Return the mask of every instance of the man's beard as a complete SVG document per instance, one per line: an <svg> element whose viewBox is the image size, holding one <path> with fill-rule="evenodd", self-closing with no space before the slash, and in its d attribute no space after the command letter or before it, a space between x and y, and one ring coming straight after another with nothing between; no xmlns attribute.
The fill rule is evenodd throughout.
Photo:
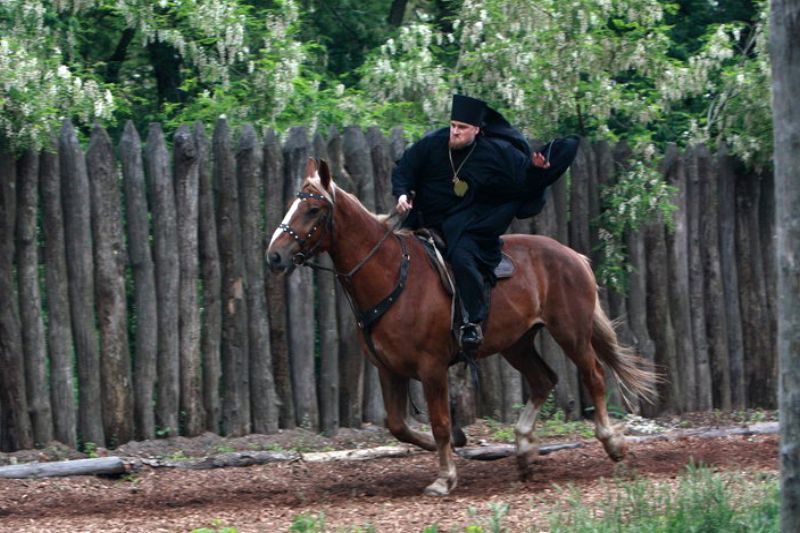
<svg viewBox="0 0 800 533"><path fill-rule="evenodd" d="M473 139L463 139L457 140L449 139L449 148L456 150L462 149L470 145L474 141L474 137Z"/></svg>

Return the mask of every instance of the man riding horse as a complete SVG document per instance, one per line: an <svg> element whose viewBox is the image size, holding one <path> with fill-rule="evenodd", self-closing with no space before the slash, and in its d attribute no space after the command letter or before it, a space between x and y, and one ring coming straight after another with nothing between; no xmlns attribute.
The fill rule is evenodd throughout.
<svg viewBox="0 0 800 533"><path fill-rule="evenodd" d="M579 140L572 136L550 142L537 152L532 152L523 135L509 124L504 117L481 100L461 95L453 95L450 126L435 131L414 144L403 154L392 175L393 193L397 200L396 210L401 213L410 212L404 225L413 229L424 227L437 231L444 239L447 247L446 256L452 267L456 284L462 303L461 346L467 353L474 353L483 341L481 324L488 318L488 293L497 281L493 271L501 259L502 235L515 217L526 218L539 213L543 209L545 190L564 173L576 156Z"/></svg>

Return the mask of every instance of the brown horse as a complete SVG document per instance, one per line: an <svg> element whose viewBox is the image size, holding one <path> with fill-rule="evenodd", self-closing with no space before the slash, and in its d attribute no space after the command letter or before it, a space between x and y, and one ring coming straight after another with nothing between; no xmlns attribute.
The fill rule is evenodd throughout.
<svg viewBox="0 0 800 533"><path fill-rule="evenodd" d="M318 169L313 159L308 161L305 181L268 246L267 259L272 272L292 273L294 266L325 250L329 253L335 269L355 308L360 311L389 306L383 315L361 334L365 353L378 368L387 415L387 426L395 438L438 453L439 469L437 479L424 490L427 495L446 495L456 486L457 474L452 456L447 371L459 350L451 331L451 299L425 255L422 243L410 235L393 232L384 219L368 211L355 197L335 185L324 160ZM517 266L513 277L500 280L493 289L485 339L477 358L500 352L528 381L532 393L515 427L518 464L524 476L538 451L533 428L539 409L557 382L557 377L535 350L533 340L540 326L545 326L574 364L595 405L595 434L613 461L621 460L627 452L624 437L611 425L605 402L604 363L617 377L625 390L648 399L655 395L655 375L642 367L640 358L619 346L613 327L598 303L596 281L587 259L564 245L543 236L505 235L504 250ZM421 380L427 405L433 436L414 430L407 424L407 401L410 378Z"/></svg>

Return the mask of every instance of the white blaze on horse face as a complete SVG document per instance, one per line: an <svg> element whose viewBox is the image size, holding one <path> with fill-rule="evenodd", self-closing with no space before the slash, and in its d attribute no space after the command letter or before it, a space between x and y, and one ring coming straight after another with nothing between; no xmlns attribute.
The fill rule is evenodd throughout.
<svg viewBox="0 0 800 533"><path fill-rule="evenodd" d="M293 203L281 223L288 225L292 218L300 203L300 199L298 197ZM284 231L280 226L274 232L272 237L268 248L271 248L273 244L276 240Z"/></svg>

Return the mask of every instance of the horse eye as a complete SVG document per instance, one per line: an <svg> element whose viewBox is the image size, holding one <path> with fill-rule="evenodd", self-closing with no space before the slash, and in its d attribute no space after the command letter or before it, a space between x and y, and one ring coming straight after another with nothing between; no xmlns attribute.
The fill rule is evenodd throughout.
<svg viewBox="0 0 800 533"><path fill-rule="evenodd" d="M320 208L316 207L312 207L307 211L307 215L312 216L314 216L318 214L320 210Z"/></svg>

